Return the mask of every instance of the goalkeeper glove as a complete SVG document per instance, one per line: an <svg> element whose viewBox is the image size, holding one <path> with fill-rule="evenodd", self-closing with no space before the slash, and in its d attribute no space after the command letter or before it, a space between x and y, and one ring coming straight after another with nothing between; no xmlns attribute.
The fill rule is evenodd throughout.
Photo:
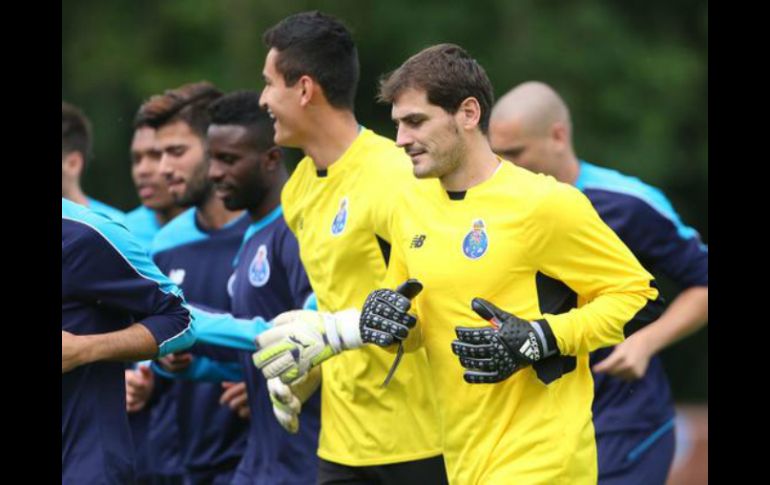
<svg viewBox="0 0 770 485"><path fill-rule="evenodd" d="M470 383L495 383L503 380L519 370L543 359L559 353L555 338L547 321L543 319L530 322L519 318L498 308L491 303L480 298L473 298L471 307L478 315L492 323L492 327L473 328L469 327L455 327L458 340L452 341L452 350L459 358L461 365L467 369L464 373L464 379Z"/></svg>
<svg viewBox="0 0 770 485"><path fill-rule="evenodd" d="M329 358L345 350L357 348L362 345L359 330L359 314L357 310L349 309L332 314L307 310L298 310L282 313L273 320L273 328L267 330L258 335L256 341L257 352L253 354L253 361L268 380L277 377L285 384L289 384L306 375L311 368L319 365Z"/></svg>
<svg viewBox="0 0 770 485"><path fill-rule="evenodd" d="M294 434L298 432L299 428L299 421L298 416L301 410L301 404L298 398L292 392L289 386L281 382L279 378L275 378L267 380L268 389L270 398L273 405L273 411L276 418L282 427L290 433Z"/></svg>
<svg viewBox="0 0 770 485"><path fill-rule="evenodd" d="M300 379L294 384L290 386L285 384L278 378L274 378L267 381L269 394L273 407L273 412L279 423L285 429L290 433L294 434L298 432L300 423L298 417L302 408L302 404L319 388L321 381L321 375L320 368L313 368L304 379Z"/></svg>
<svg viewBox="0 0 770 485"><path fill-rule="evenodd" d="M283 313L273 320L274 327L258 335L256 341L257 352L253 356L254 363L263 373L267 380L278 376L284 384L289 384L307 374L309 370L342 351L358 348L366 342L370 342L385 346L406 337L410 328L414 326L416 320L405 312L411 304L405 294L415 295L423 287L415 280L409 280L399 288L401 294L388 290L375 290L366 300L363 315L354 308L333 313L299 310Z"/></svg>
<svg viewBox="0 0 770 485"><path fill-rule="evenodd" d="M422 289L421 283L414 279L409 279L395 290L385 289L374 290L367 298L364 304L360 319L361 337L364 343L373 343L384 348L395 342L400 342L408 336L409 330L415 326L417 318L407 313L411 306L411 301Z"/></svg>

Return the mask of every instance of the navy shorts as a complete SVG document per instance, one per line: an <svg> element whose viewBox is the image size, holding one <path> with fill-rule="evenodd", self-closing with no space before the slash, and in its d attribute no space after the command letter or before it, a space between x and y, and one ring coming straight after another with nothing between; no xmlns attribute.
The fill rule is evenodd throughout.
<svg viewBox="0 0 770 485"><path fill-rule="evenodd" d="M384 465L353 467L330 462L319 458L318 485L331 485L335 484L356 485L444 485L448 484L443 456L437 456L432 458Z"/></svg>
<svg viewBox="0 0 770 485"><path fill-rule="evenodd" d="M675 446L674 418L656 429L637 431L613 432L597 435L597 445L599 478L598 485L664 485L668 476L674 458Z"/></svg>

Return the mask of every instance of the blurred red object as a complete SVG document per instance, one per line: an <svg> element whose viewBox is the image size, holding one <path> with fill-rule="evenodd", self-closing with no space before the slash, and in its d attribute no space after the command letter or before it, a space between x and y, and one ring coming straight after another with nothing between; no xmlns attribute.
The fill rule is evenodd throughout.
<svg viewBox="0 0 770 485"><path fill-rule="evenodd" d="M676 405L676 452L673 465L666 485L703 485L708 483L708 405Z"/></svg>

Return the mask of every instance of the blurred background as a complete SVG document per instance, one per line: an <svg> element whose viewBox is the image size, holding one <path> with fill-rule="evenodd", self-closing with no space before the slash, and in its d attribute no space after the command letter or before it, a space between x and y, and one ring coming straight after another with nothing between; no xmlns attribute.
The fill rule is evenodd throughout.
<svg viewBox="0 0 770 485"><path fill-rule="evenodd" d="M558 1L510 0L461 1L431 0L333 0L321 1L299 0L70 0L62 4L62 98L84 109L94 126L93 158L82 183L87 194L126 211L139 204L129 176L129 147L132 119L140 103L153 94L193 81L207 79L223 90L262 89L261 71L266 50L261 41L261 33L286 15L317 8L341 18L352 31L359 50L362 71L356 106L359 122L389 137L396 136L387 106L375 104L376 80L422 48L441 42L454 42L466 48L487 70L498 97L520 82L537 79L549 83L563 95L572 112L576 153L585 160L635 175L665 191L685 223L695 228L708 244L708 2L695 0ZM663 357L683 421L680 440L691 439L688 454L697 449L696 436L707 422L708 380L707 328L663 352ZM676 288L664 279L659 286L670 301L676 294ZM680 451L677 464L692 458ZM292 152L290 158L294 164L302 154Z"/></svg>

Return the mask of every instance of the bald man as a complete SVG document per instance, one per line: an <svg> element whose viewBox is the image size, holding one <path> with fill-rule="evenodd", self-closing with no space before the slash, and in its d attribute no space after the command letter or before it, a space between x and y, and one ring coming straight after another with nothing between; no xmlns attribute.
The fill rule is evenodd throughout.
<svg viewBox="0 0 770 485"><path fill-rule="evenodd" d="M673 404L667 378L656 353L704 326L708 318L708 248L700 240L697 231L684 225L666 197L657 189L635 178L578 159L573 148L569 109L560 96L548 85L538 82L526 82L514 88L501 98L492 111L489 133L490 143L494 151L517 165L532 171L551 175L562 182L574 185L588 197L601 217L621 238L645 267L656 276L664 274L679 284L683 290L658 319L629 336L620 345L592 352L591 359L595 388L593 408L599 463L599 484L665 484L674 453Z"/></svg>

